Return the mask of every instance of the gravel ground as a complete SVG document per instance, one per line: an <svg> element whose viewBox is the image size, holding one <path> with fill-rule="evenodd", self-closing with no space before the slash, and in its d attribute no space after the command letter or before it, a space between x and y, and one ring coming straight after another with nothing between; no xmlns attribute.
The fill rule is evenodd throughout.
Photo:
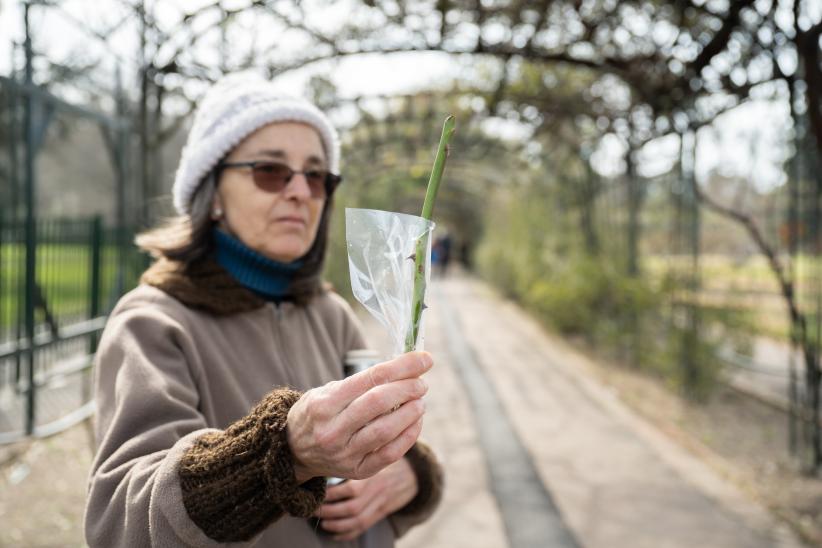
<svg viewBox="0 0 822 548"><path fill-rule="evenodd" d="M92 458L91 435L88 421L50 438L24 443L0 449L0 538L0 547L63 547L67 548L83 546L82 517L85 500L85 485Z"/></svg>

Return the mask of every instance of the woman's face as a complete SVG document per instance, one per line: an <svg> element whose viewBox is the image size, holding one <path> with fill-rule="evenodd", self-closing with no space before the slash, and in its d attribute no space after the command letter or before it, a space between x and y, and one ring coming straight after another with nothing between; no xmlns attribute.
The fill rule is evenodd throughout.
<svg viewBox="0 0 822 548"><path fill-rule="evenodd" d="M221 171L213 209L223 211L220 226L252 249L271 259L281 262L291 262L306 254L314 242L325 201L324 197L313 198L304 174L295 173L289 183L280 192L268 192L257 187L254 182L251 167L225 169ZM246 138L224 159L224 163L263 161L273 161L287 165L296 172L328 168L321 139L317 131L309 125L295 122L280 122L264 126Z"/></svg>

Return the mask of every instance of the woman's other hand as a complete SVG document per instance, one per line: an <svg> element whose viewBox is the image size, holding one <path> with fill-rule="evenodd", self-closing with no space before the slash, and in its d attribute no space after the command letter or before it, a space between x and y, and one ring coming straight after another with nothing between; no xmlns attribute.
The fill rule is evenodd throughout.
<svg viewBox="0 0 822 548"><path fill-rule="evenodd" d="M328 488L325 502L315 514L321 519L320 527L333 535L335 541L354 540L377 522L405 506L416 496L418 489L416 477L407 459L401 459L382 470L372 477L364 480L350 480L338 485Z"/></svg>
<svg viewBox="0 0 822 548"><path fill-rule="evenodd" d="M420 434L424 409L422 397L427 391L427 385L420 377L434 365L430 354L423 352L409 352L387 362L378 364L344 380L332 382L307 392L290 410L287 419L288 441L293 457L296 478L299 484L315 476L333 476L351 479L364 479L372 476L387 466L399 460L412 446Z"/></svg>

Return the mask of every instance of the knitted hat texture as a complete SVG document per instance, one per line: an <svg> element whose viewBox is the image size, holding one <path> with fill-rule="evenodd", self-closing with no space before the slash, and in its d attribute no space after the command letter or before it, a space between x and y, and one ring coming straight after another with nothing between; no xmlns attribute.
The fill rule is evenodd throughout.
<svg viewBox="0 0 822 548"><path fill-rule="evenodd" d="M245 138L263 126L276 122L300 122L312 126L320 135L328 162L328 168L333 173L339 173L340 143L338 133L326 115L315 106L302 98L285 96L270 82L249 74L237 74L224 77L213 85L198 106L186 144L182 152L172 189L175 209L182 214L189 213L192 198L205 177L223 158Z"/></svg>

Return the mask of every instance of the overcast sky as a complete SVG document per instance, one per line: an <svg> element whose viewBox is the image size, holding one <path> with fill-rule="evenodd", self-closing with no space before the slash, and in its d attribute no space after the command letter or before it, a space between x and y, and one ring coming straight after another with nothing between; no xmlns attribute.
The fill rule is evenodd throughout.
<svg viewBox="0 0 822 548"><path fill-rule="evenodd" d="M697 154L697 177L703 181L712 170L749 178L758 188L766 189L785 182L781 165L787 153L784 143L789 134L789 114L786 102L754 101L718 118L712 126L700 132ZM422 54L372 55L348 58L339 62L312 66L307 70L291 73L278 79L277 84L288 94L301 94L311 73L328 73L343 96L405 93L448 81L460 73L460 61L442 54ZM82 30L82 21L99 28L118 20L124 11L116 3L101 1L92 3L85 0L63 0L61 10L38 8L32 10L32 26L36 33L36 48L57 62L71 55L82 55L86 51L99 52L104 46ZM136 21L127 21L107 48L103 64L97 72L101 81L110 83L116 58L125 64L124 74L134 74L137 40ZM21 42L23 35L22 9L19 2L0 0L0 74L8 74L11 60L10 38ZM640 171L646 175L661 173L670 168L677 149L676 139L666 139L649 145L641 156ZM597 171L613 175L623 169L619 156L622 148L616 140L607 140L595 158ZM180 6L184 4L191 11L203 0L163 0L157 17L173 22L181 12ZM517 128L496 124L497 130L516 138ZM214 53L214 64L219 61Z"/></svg>

